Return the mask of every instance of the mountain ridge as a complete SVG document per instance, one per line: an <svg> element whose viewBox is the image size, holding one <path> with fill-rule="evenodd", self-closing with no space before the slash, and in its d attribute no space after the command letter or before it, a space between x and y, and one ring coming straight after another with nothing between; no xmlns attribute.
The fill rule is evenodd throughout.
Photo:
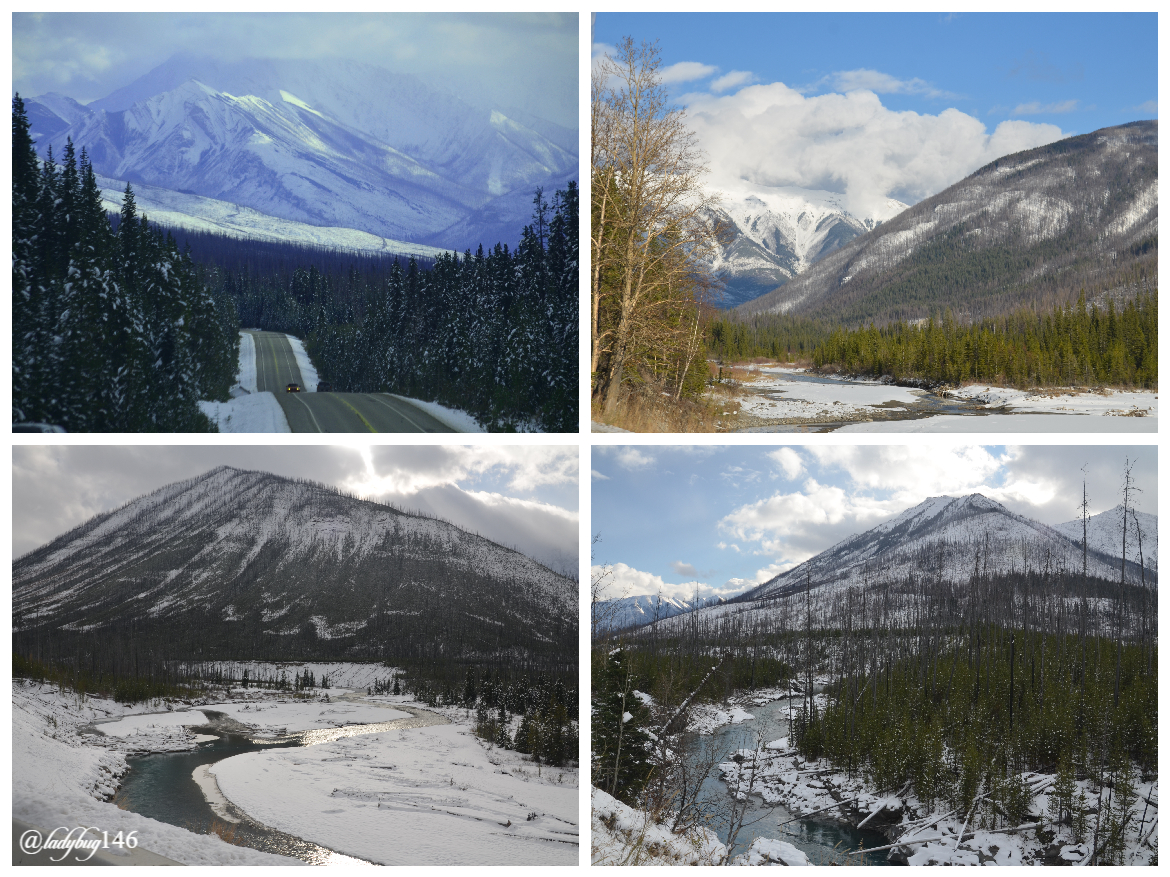
<svg viewBox="0 0 1170 877"><path fill-rule="evenodd" d="M41 156L62 151L66 138L85 148L96 171L106 176L232 202L284 220L355 229L387 238L460 250L502 241L514 244L530 218L533 189L543 185L548 195L578 176L575 133L521 111L522 121L499 109L475 106L410 76L355 62L321 63L254 59L224 63L194 56L176 56L135 82L86 107L57 94L25 100Z"/></svg>
<svg viewBox="0 0 1170 877"><path fill-rule="evenodd" d="M735 309L737 317L768 313L789 313L836 320L848 325L923 318L948 308L973 318L996 315L1032 301L1072 302L1081 288L1093 294L1157 280L1157 122L1139 121L1080 135L996 159L949 188L916 204L875 229L848 242L784 285Z"/></svg>
<svg viewBox="0 0 1170 877"><path fill-rule="evenodd" d="M510 648L527 653L557 652L576 636L576 584L526 556L440 520L355 498L326 486L228 467L219 467L195 478L170 484L93 518L13 562L14 631L45 629L123 633L136 627L179 641L203 641L230 654L302 652L366 658L407 646L423 653L443 648L469 656L497 653Z"/></svg>

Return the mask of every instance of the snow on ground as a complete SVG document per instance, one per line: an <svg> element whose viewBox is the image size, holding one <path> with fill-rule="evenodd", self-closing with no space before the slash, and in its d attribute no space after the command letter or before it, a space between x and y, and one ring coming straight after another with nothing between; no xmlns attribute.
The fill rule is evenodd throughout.
<svg viewBox="0 0 1170 877"><path fill-rule="evenodd" d="M291 431L285 415L274 395L268 391L234 398L227 402L214 402L202 401L198 403L200 409L217 427L221 433L287 433Z"/></svg>
<svg viewBox="0 0 1170 877"><path fill-rule="evenodd" d="M746 721L752 721L755 717L738 706L731 706L727 711L711 704L699 704L692 707L688 728L700 734L709 734L719 727L731 724L740 724Z"/></svg>
<svg viewBox="0 0 1170 877"><path fill-rule="evenodd" d="M318 684L327 676L331 688L362 690L372 687L375 683L391 680L398 672L382 663L358 662L250 662L219 662L213 666L220 668L231 679L240 680L246 670L251 680L260 678L279 679L282 673L290 683L298 676L310 672Z"/></svg>
<svg viewBox="0 0 1170 877"><path fill-rule="evenodd" d="M925 391L872 382L851 382L837 381L815 382L791 380L787 375L803 373L800 369L781 367L766 367L758 370L759 378L744 385L750 391L739 398L741 413L756 417L773 419L790 418L801 419L852 418L869 414L876 408L882 411L906 410L902 406L916 403Z"/></svg>
<svg viewBox="0 0 1170 877"><path fill-rule="evenodd" d="M216 763L211 770L223 795L255 820L349 855L383 864L474 865L577 865L579 844L576 773L545 767L542 772L519 754L491 748L473 736L469 725L452 724L395 730L351 737L310 747L251 752Z"/></svg>
<svg viewBox="0 0 1170 877"><path fill-rule="evenodd" d="M393 721L397 719L410 718L409 713L378 705L371 705L333 700L329 703L318 701L266 701L207 704L207 708L222 713L239 722L254 727L259 736L277 736L300 731Z"/></svg>
<svg viewBox="0 0 1170 877"><path fill-rule="evenodd" d="M285 336L288 340L293 351L302 380L302 389L309 392L316 392L319 379L317 372L304 348L301 340L286 334Z"/></svg>
<svg viewBox="0 0 1170 877"><path fill-rule="evenodd" d="M176 727L184 727L204 725L208 722L207 717L200 711L174 711L162 713L154 713L128 716L112 722L102 722L97 726L101 733L111 736L123 737L149 735L157 729L172 729Z"/></svg>
<svg viewBox="0 0 1170 877"><path fill-rule="evenodd" d="M1050 413L1115 417L1157 417L1157 392L1127 392L1104 389L1093 391L1070 388L1055 388L1031 390L1020 390L982 385L971 385L952 392L953 397L992 407L1006 407L1015 412L1028 413Z"/></svg>
<svg viewBox="0 0 1170 877"><path fill-rule="evenodd" d="M866 786L864 780L835 769L827 760L809 761L792 751L768 746L758 754L752 749L740 749L741 763L729 759L718 766L730 788L742 773L745 786L755 763L757 769L754 788L768 804L779 804L794 814L813 814L828 809L817 818L857 825L873 815L869 826L885 832L900 842L891 852L891 860L911 864L996 864L1001 865L1044 864L1046 860L1078 863L1088 855L1090 847L1076 842L1069 827L1047 822L1048 795L1056 777L1050 774L1026 773L1021 777L1034 793L1027 824L1040 822L1057 833L1051 844L1036 838L1035 826L1011 834L1001 826L984 826L966 822L964 813L949 812L941 805L932 811L907 788L880 795ZM1139 796L1135 814L1127 832L1126 864L1147 864L1157 849L1157 781L1134 784ZM1077 782L1091 803L1096 801L1097 791L1087 779ZM909 844L910 840L929 841L924 844ZM1146 798L1153 803L1143 813ZM1141 840L1151 834L1148 844Z"/></svg>
<svg viewBox="0 0 1170 877"><path fill-rule="evenodd" d="M249 393L257 393L257 374L254 337L250 332L240 331L238 378L237 385Z"/></svg>
<svg viewBox="0 0 1170 877"><path fill-rule="evenodd" d="M227 402L199 401L199 408L217 427L220 433L291 432L286 417L272 393L258 393L257 386L254 336L241 330L240 336L237 385L232 388L232 398Z"/></svg>
<svg viewBox="0 0 1170 877"><path fill-rule="evenodd" d="M630 807L594 786L591 792L591 865L720 865L727 856L727 848L710 829L699 827L690 835L674 835L666 825L656 824L647 812Z"/></svg>
<svg viewBox="0 0 1170 877"><path fill-rule="evenodd" d="M457 409L453 409L435 402L427 402L394 394L385 394L404 401L421 409L445 425L459 432L468 433L484 432L483 427L468 413Z"/></svg>
<svg viewBox="0 0 1170 877"><path fill-rule="evenodd" d="M676 835L670 831L668 821L658 824L647 812L630 807L594 786L591 790L591 865L641 865L646 866L721 865L727 857L727 849L713 830L699 826L688 834ZM730 861L730 865L811 865L809 858L792 844L759 836L754 840L748 851Z"/></svg>
<svg viewBox="0 0 1170 877"><path fill-rule="evenodd" d="M79 735L80 728L96 720L114 718L153 708L143 704L137 709L101 699L62 694L53 687L16 680L13 684L12 717L12 817L46 830L91 826L113 837L119 832L135 832L140 847L189 865L250 865L301 864L294 860L224 843L218 836L197 834L124 810L103 800L115 793L119 777L127 770L124 754L93 744L95 735ZM118 855L117 846L107 851Z"/></svg>
<svg viewBox="0 0 1170 877"><path fill-rule="evenodd" d="M930 433L953 434L992 433L1108 433L1116 434L1157 433L1157 417L1067 416L1025 413L1021 414L961 415L943 415L913 420L881 421L850 424L840 428L835 432L852 433Z"/></svg>

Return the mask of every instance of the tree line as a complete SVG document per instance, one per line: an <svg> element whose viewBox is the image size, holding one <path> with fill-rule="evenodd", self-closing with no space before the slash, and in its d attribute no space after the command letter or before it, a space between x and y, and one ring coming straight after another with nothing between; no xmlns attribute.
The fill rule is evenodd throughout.
<svg viewBox="0 0 1170 877"><path fill-rule="evenodd" d="M849 329L812 318L789 315L757 315L742 319L716 315L705 326L705 340L712 353L722 359L741 361L756 358L810 362L816 368L872 377L889 376L897 381L915 380L956 385L970 381L1022 388L1041 386L1099 386L1157 388L1157 290L1149 294L1139 292L1119 306L1111 299L1103 306L1087 304L1085 297L1043 314L1026 308L1007 315L969 322L959 320L948 310L939 318Z"/></svg>
<svg viewBox="0 0 1170 877"><path fill-rule="evenodd" d="M226 399L236 373L239 325L233 302L200 283L190 255L180 252L174 238L158 233L138 214L130 185L126 189L116 232L106 214L92 166L83 147L79 158L69 141L59 166L50 151L43 164L37 157L23 100L13 97L13 421L54 424L70 431L211 431L212 425L196 406L200 399Z"/></svg>
<svg viewBox="0 0 1170 877"><path fill-rule="evenodd" d="M320 378L342 392L389 392L442 403L468 412L490 430L576 431L577 425L578 261L579 190L572 181L549 202L541 189L535 193L533 219L514 250L500 244L461 255L447 252L434 259L370 257L297 246L263 245L260 257L228 240L200 237L196 251L208 264L207 283L236 304L243 325L302 337Z"/></svg>

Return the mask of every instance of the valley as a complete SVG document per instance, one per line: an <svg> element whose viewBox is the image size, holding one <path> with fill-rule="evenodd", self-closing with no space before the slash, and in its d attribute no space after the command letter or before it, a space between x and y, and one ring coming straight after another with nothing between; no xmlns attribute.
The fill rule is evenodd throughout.
<svg viewBox="0 0 1170 877"><path fill-rule="evenodd" d="M637 479L637 496L666 481L693 486L671 490L670 504L690 509L685 517L658 508L659 499L639 499L630 516L665 516L679 532L663 540L676 573L698 577L691 585L662 585L663 593L716 594L694 607L672 600L656 615L628 608L656 601L627 591L654 577L626 538L621 565L596 565L592 662L593 864L778 864L1045 865L1155 862L1157 854L1158 520L1132 505L1142 488L1130 456L1122 471L1119 506L1089 515L1087 480L1062 489L1060 508L1083 502L1079 518L1046 524L984 495L932 496L891 513L881 510L885 484L905 491L921 480L962 477L982 460L972 447L955 452L945 475L930 450L838 447L769 451L773 478L797 482L767 487L759 458L740 449L693 462L678 453L658 462L670 475ZM737 577L712 589L711 555L691 544L696 538L738 558L755 542L765 557L754 586ZM748 494L734 511L707 508L729 488L699 487L691 475L715 467ZM874 521L840 540L816 535L825 528L840 532L840 518ZM599 517L594 528L627 526L629 520ZM608 490L610 466L603 466L594 490ZM853 484L832 477L837 466L855 473ZM626 626L596 623L618 611Z"/></svg>

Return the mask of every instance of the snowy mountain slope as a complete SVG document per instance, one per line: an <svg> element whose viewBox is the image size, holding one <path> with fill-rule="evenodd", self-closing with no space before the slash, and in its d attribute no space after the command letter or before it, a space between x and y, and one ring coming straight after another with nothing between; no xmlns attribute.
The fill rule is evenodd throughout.
<svg viewBox="0 0 1170 877"><path fill-rule="evenodd" d="M1088 521L1088 543L1090 548L1113 557L1122 557L1122 507L1119 503L1117 507L1090 517ZM1139 558L1138 538L1133 525L1133 516L1136 515L1141 535L1140 555L1144 557L1147 569L1157 570L1158 542L1157 515L1132 510L1127 524L1126 543L1126 555L1129 560L1136 562ZM1081 520L1077 519L1057 525L1055 529L1062 533L1079 547L1085 534Z"/></svg>
<svg viewBox="0 0 1170 877"><path fill-rule="evenodd" d="M1054 569L1080 569L1081 547L1056 529L1024 517L977 493L963 497L932 497L865 532L853 536L746 593L741 600L750 601L803 591L807 581L812 588L834 590L866 584L901 581L912 575L961 584L972 579L977 552L982 575L1042 568L1047 558ZM1116 580L1120 561L1095 549L1090 541L1089 575Z"/></svg>
<svg viewBox="0 0 1170 877"><path fill-rule="evenodd" d="M281 219L229 202L138 183L132 186L138 213L147 216L150 221L176 227L262 241L286 242L381 255L419 256L433 259L447 251L426 245L384 238L356 229L319 226ZM127 181L96 175L106 210L116 213L120 211Z"/></svg>
<svg viewBox="0 0 1170 877"><path fill-rule="evenodd" d="M1073 300L1082 286L1090 290L1132 285L1135 269L1157 275L1157 122L1145 121L1107 128L997 159L949 188L917 204L844 245L783 286L740 307L736 314L796 313L842 320L849 324L920 318L948 307L963 315L994 315L1047 295Z"/></svg>
<svg viewBox="0 0 1170 877"><path fill-rule="evenodd" d="M701 598L690 600L662 595L640 595L602 602L599 607L598 615L606 629L618 630L649 623L702 608L721 604L725 601L719 597Z"/></svg>
<svg viewBox="0 0 1170 877"><path fill-rule="evenodd" d="M194 636L220 651L217 657L282 658L294 642L303 657L382 656L402 644L457 649L480 653L498 648L554 650L576 643L577 590L575 584L525 556L445 523L339 494L330 488L222 466L195 479L170 485L94 519L13 563L14 627L117 632L130 625L178 640Z"/></svg>
<svg viewBox="0 0 1170 877"><path fill-rule="evenodd" d="M858 218L844 209L842 197L831 192L778 187L755 186L734 191L719 192L722 208L713 212L713 218L728 225L733 238L713 260L713 266L727 284L722 306L733 307L771 291L807 269L821 258L901 212L908 206L890 198L883 210L872 216Z"/></svg>
<svg viewBox="0 0 1170 877"><path fill-rule="evenodd" d="M182 55L172 59L141 79L86 108L55 95L27 102L42 156L50 146L58 156L67 137L87 149L96 171L107 176L228 201L277 217L315 225L354 228L379 236L459 249L496 242L486 228L464 227L477 211L500 214L513 243L530 217L532 190L543 184L548 192L577 174L576 138L557 126L527 116L528 124L490 107L475 107L407 76L352 62L329 63L253 59L228 63ZM449 240L447 229L456 229L464 236ZM510 195L527 195L521 205Z"/></svg>

